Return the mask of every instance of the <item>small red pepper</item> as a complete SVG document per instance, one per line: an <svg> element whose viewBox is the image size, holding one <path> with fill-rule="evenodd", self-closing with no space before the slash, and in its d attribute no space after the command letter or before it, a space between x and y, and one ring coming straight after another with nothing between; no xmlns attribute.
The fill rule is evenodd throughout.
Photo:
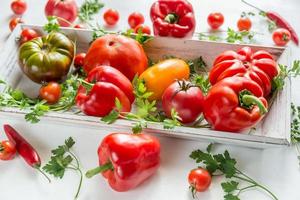
<svg viewBox="0 0 300 200"><path fill-rule="evenodd" d="M180 38L185 37L191 37L194 32L196 24L194 13L192 5L186 0L159 0L154 2L152 6L150 11L150 15L153 25L154 35L165 36L171 36Z"/></svg>
<svg viewBox="0 0 300 200"><path fill-rule="evenodd" d="M40 169L41 165L41 161L40 157L37 152L31 145L31 144L26 141L14 128L7 124L4 125L4 130L9 140L15 143L16 149L19 154L27 163L27 164L35 169L36 169L41 173L47 178L50 183L51 181L44 172Z"/></svg>
<svg viewBox="0 0 300 200"><path fill-rule="evenodd" d="M211 124L213 129L223 131L230 131L232 132L241 131L245 129L253 127L262 117L267 111L267 101L263 96L263 92L260 86L255 82L251 80L244 77L230 77L220 81L213 86L208 93L205 101L203 114L208 123Z"/></svg>
<svg viewBox="0 0 300 200"><path fill-rule="evenodd" d="M270 11L265 11L249 3L244 0L242 0L242 2L258 10L265 16L270 20L274 22L278 27L287 29L291 34L291 37L295 44L298 45L299 45L299 39L297 34L294 28L290 25L288 21L286 20L280 15L276 12Z"/></svg>
<svg viewBox="0 0 300 200"><path fill-rule="evenodd" d="M98 149L99 163L100 166L87 172L86 175L89 179L100 172L107 180L112 189L121 192L127 191L136 187L146 180L156 172L160 164L160 143L155 137L141 133L134 134L124 133L113 133L106 136L101 143Z"/></svg>

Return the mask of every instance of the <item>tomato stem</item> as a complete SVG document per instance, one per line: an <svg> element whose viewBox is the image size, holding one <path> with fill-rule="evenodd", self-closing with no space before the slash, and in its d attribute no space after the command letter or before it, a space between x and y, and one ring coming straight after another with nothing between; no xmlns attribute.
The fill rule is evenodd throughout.
<svg viewBox="0 0 300 200"><path fill-rule="evenodd" d="M105 164L90 170L86 172L85 176L88 178L90 178L97 174L110 170L113 170L114 169L113 166L111 162L109 162Z"/></svg>
<svg viewBox="0 0 300 200"><path fill-rule="evenodd" d="M177 23L179 19L179 16L174 13L169 13L164 19L164 21L169 22L167 23L173 24Z"/></svg>

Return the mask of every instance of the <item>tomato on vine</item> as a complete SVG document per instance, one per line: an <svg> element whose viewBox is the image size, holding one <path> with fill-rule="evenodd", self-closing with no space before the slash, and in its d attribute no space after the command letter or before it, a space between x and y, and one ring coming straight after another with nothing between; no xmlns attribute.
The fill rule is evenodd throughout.
<svg viewBox="0 0 300 200"><path fill-rule="evenodd" d="M41 87L39 92L40 96L43 100L46 100L48 104L54 104L58 102L60 98L61 94L61 88L59 84L55 82L49 82L48 84Z"/></svg>

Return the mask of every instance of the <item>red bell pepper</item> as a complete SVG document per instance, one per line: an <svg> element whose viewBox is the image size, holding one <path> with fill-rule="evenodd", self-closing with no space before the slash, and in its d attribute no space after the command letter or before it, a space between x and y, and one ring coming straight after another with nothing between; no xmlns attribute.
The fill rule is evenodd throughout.
<svg viewBox="0 0 300 200"><path fill-rule="evenodd" d="M157 0L152 6L150 11L150 15L153 25L154 35L165 36L171 36L180 38L192 36L194 32L196 24L193 8L189 2L185 0Z"/></svg>
<svg viewBox="0 0 300 200"><path fill-rule="evenodd" d="M101 173L107 180L112 189L121 192L127 191L136 187L146 180L156 172L160 164L160 143L155 137L141 133L136 134L120 133L113 133L106 136L101 143L98 149L99 162L100 166L87 172L86 175L89 178L99 173Z"/></svg>
<svg viewBox="0 0 300 200"><path fill-rule="evenodd" d="M271 54L263 50L255 52L254 53L250 47L244 47L236 52L231 50L226 51L219 55L215 60L212 68L209 75L209 80L212 85L225 78L233 76L243 76L248 78L256 82L263 90L264 96L268 96L271 91L271 84L274 77L278 75L279 71L277 64L273 58Z"/></svg>
<svg viewBox="0 0 300 200"><path fill-rule="evenodd" d="M267 103L266 99L262 96L263 92L259 85L255 82L251 80L244 77L230 77L220 81L211 88L207 95L205 101L203 114L208 123L211 124L213 129L223 131L233 131L231 132L241 131L245 129L253 127L263 116L267 111Z"/></svg>

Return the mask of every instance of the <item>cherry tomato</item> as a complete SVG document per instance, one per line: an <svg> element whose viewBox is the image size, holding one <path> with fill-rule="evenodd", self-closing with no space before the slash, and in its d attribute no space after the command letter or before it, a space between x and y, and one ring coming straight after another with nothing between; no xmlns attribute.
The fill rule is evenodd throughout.
<svg viewBox="0 0 300 200"><path fill-rule="evenodd" d="M81 29L85 29L85 26L81 24L77 24L73 26L75 27L73 28Z"/></svg>
<svg viewBox="0 0 300 200"><path fill-rule="evenodd" d="M222 13L216 12L214 13L210 13L207 19L208 24L209 24L212 29L218 29L224 22L224 17Z"/></svg>
<svg viewBox="0 0 300 200"><path fill-rule="evenodd" d="M252 25L252 24L251 20L247 17L242 17L238 20L237 24L237 28L238 26L239 31L249 31L251 29Z"/></svg>
<svg viewBox="0 0 300 200"><path fill-rule="evenodd" d="M74 59L74 64L75 68L79 68L83 66L84 64L84 59L86 55L86 53L80 53L76 55Z"/></svg>
<svg viewBox="0 0 300 200"><path fill-rule="evenodd" d="M119 14L117 10L113 9L110 9L106 10L103 16L104 20L105 20L106 24L111 26L116 25L119 19Z"/></svg>
<svg viewBox="0 0 300 200"><path fill-rule="evenodd" d="M211 183L211 176L209 172L205 169L201 168L199 168L191 170L189 174L188 179L191 189L193 193L193 195L197 192L202 192L206 190L207 190Z"/></svg>
<svg viewBox="0 0 300 200"><path fill-rule="evenodd" d="M180 121L183 123L190 123L195 121L199 116L202 113L204 101L204 97L200 88L192 85L192 83L185 81L176 81L167 88L164 92L162 98L162 103L163 109L167 116L167 117L171 118L171 113L172 109L175 109L181 119Z"/></svg>
<svg viewBox="0 0 300 200"><path fill-rule="evenodd" d="M137 33L139 32L140 29L142 32L142 33L150 35L151 34L151 30L150 27L142 24L139 24L139 25L135 27L134 32Z"/></svg>
<svg viewBox="0 0 300 200"><path fill-rule="evenodd" d="M156 64L151 67L147 68L140 76L139 78L145 81L145 84L149 92L152 92L152 94L149 98L149 100L160 100L162 97L163 93L167 87L177 80L181 80L183 79L188 80L189 78L190 73L190 69L188 65L184 60L178 59L167 59Z"/></svg>
<svg viewBox="0 0 300 200"><path fill-rule="evenodd" d="M26 42L31 40L40 36L35 30L27 28L23 29L20 35L20 43L22 44Z"/></svg>
<svg viewBox="0 0 300 200"><path fill-rule="evenodd" d="M14 13L18 15L21 15L26 11L27 7L27 3L23 0L14 0L11 4L11 8Z"/></svg>
<svg viewBox="0 0 300 200"><path fill-rule="evenodd" d="M279 29L276 29L273 33L272 37L275 44L279 46L284 46L290 41L291 37L291 36L290 32L286 29L282 28L277 28Z"/></svg>
<svg viewBox="0 0 300 200"><path fill-rule="evenodd" d="M16 27L18 23L24 23L24 21L20 18L18 17L14 17L16 18L12 18L9 23L9 27L11 31L13 31L15 27Z"/></svg>
<svg viewBox="0 0 300 200"><path fill-rule="evenodd" d="M133 29L140 24L143 24L145 20L144 17L141 13L137 12L134 12L130 14L128 18L128 22L129 26Z"/></svg>
<svg viewBox="0 0 300 200"><path fill-rule="evenodd" d="M14 143L10 141L6 140L7 141L2 141L0 144L0 160L10 160L14 158L16 154L16 148Z"/></svg>
<svg viewBox="0 0 300 200"><path fill-rule="evenodd" d="M39 93L40 93L40 97L45 100L50 104L54 104L58 102L60 98L61 94L61 88L59 84L55 82L50 82L46 85L41 87Z"/></svg>

